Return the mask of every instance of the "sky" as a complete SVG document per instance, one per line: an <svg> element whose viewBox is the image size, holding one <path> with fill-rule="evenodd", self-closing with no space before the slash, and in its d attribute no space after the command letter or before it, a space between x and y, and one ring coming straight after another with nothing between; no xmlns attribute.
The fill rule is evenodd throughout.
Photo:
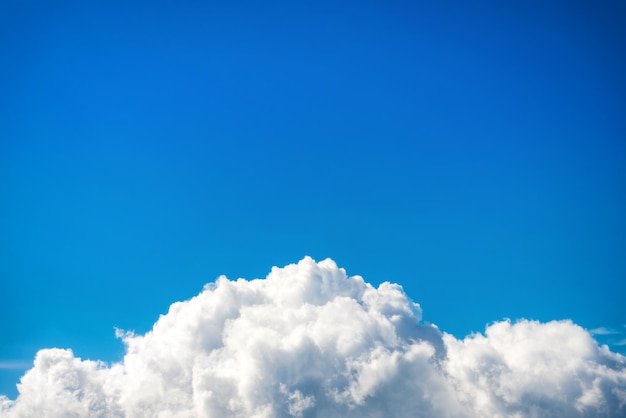
<svg viewBox="0 0 626 418"><path fill-rule="evenodd" d="M0 240L0 393L16 398L16 384L42 348L71 349L75 357L119 363L127 352L114 327L144 335L173 302L191 299L222 274L230 279L266 277L273 266L283 267L310 256L318 262L330 257L351 276L360 275L375 287L386 281L401 285L407 297L420 305L422 324L433 324L458 340L506 319L536 321L571 320L615 353L626 353L626 55L626 7L622 1L576 2L371 2L133 2L7 2L0 2ZM306 406L303 392L284 395Z"/></svg>

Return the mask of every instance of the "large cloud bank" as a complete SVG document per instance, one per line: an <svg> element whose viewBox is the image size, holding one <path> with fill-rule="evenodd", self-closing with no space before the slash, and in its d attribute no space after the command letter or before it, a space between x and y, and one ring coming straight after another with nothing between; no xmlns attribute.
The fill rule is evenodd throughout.
<svg viewBox="0 0 626 418"><path fill-rule="evenodd" d="M145 336L119 332L128 350L122 362L109 365L75 357L69 349L43 349L36 356L33 368L22 377L17 400L0 397L0 417L434 417L626 417L626 358L598 345L588 332L567 320L542 323L527 321L494 323L483 333L460 340L429 325L420 324L421 308L409 300L399 285L384 283L376 289L357 276L351 278L330 259L318 263L307 257L297 264L275 269L264 279L231 281L222 277L189 301L174 303Z"/></svg>

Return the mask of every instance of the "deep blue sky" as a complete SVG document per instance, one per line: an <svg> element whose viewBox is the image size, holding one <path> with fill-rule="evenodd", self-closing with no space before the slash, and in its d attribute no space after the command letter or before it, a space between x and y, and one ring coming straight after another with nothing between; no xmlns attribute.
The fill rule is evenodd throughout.
<svg viewBox="0 0 626 418"><path fill-rule="evenodd" d="M30 361L42 347L72 347L78 356L112 361L121 358L123 347L114 337L113 326L145 332L170 303L193 296L219 275L252 278L265 276L272 265L285 265L310 255L319 260L328 257L374 284L387 280L398 282L424 309L424 319L460 337L502 318L571 319L589 329L602 326L624 331L626 311L626 4L618 0L590 2L373 2L223 2L206 4L83 2L61 5L7 0L0 3L0 337L0 361ZM15 394L14 385L23 370L0 369L0 393ZM604 337L609 344L624 336Z"/></svg>

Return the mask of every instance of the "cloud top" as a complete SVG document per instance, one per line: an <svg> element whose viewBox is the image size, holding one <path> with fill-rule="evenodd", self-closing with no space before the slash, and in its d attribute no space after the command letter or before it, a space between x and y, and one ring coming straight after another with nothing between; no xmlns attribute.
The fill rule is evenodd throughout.
<svg viewBox="0 0 626 418"><path fill-rule="evenodd" d="M587 331L568 321L539 322L527 321L494 323L482 333L460 340L421 322L421 308L407 297L400 286L386 282L375 288L358 276L349 277L330 258L318 263L307 257L296 264L273 269L265 279L235 281L222 277L205 287L201 293L188 301L174 303L145 336L117 330L127 349L123 361L109 365L75 357L71 350L43 349L37 354L33 367L22 377L16 401L0 396L0 417L268 417L483 417L622 416L626 414L626 359L599 346Z"/></svg>

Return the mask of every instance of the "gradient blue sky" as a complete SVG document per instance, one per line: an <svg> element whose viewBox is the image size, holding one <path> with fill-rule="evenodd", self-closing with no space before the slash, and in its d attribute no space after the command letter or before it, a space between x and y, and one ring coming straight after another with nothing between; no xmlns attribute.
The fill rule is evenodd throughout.
<svg viewBox="0 0 626 418"><path fill-rule="evenodd" d="M64 6L39 2L4 1L0 3L0 311L0 392L14 396L14 385L27 364L41 347L72 347L77 356L113 361L121 358L123 346L114 336L113 326L145 332L170 303L193 296L220 274L235 277L264 277L273 265L285 265L309 255L319 260L329 256L348 271L376 284L388 280L402 284L409 296L424 307L424 319L457 336L483 330L486 323L507 317L545 320L570 318L587 329L602 327L615 332L596 337L622 353L626 316L626 6L623 1L438 2L191 2L184 4L157 2L64 2Z"/></svg>

